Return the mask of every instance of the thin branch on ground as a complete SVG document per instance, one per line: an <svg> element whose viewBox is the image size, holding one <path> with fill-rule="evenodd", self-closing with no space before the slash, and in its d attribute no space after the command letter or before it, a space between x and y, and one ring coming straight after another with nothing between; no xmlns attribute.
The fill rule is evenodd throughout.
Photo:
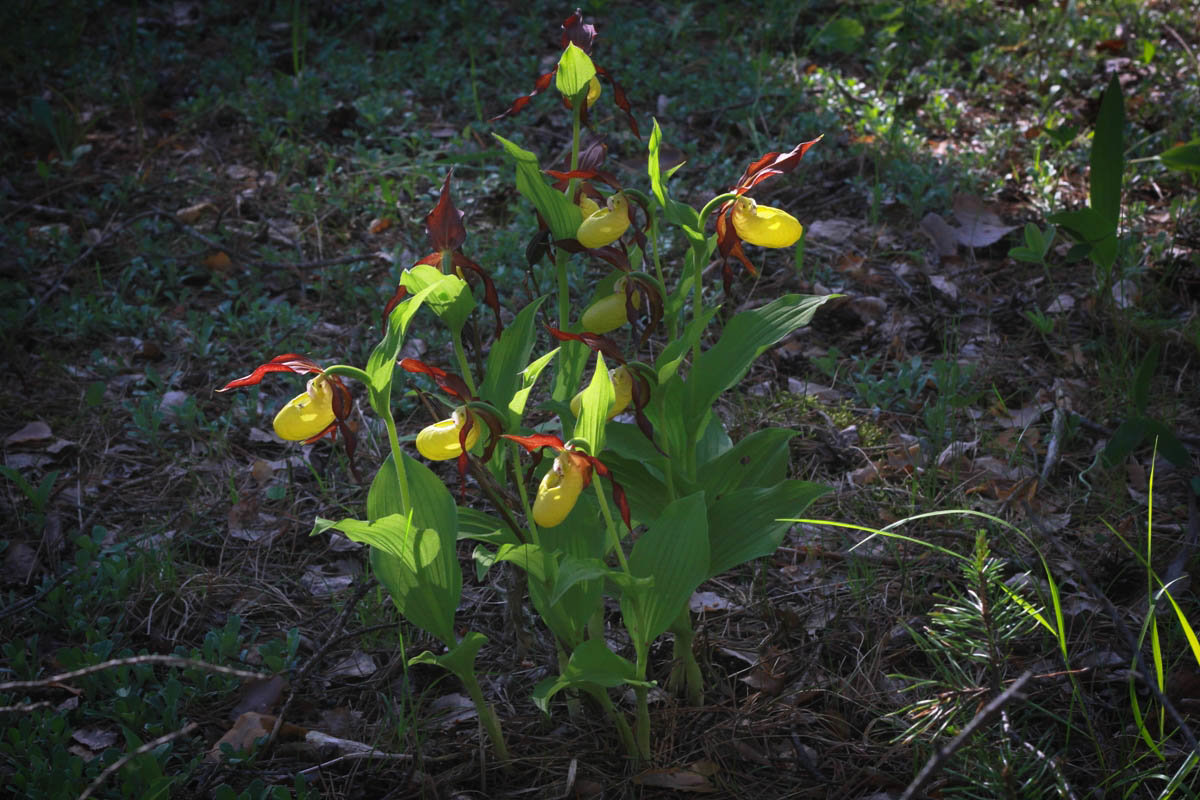
<svg viewBox="0 0 1200 800"><path fill-rule="evenodd" d="M166 655L149 654L110 660L69 672L59 674L43 679L27 681L13 681L0 683L0 691L5 691L53 687L58 684L112 668L142 664L159 664L184 668L194 668L252 680L260 680L269 676L269 674L221 666L195 659Z"/></svg>
<svg viewBox="0 0 1200 800"><path fill-rule="evenodd" d="M199 727L199 723L193 722L180 729L143 744L135 750L125 755L103 770L83 792L78 796L77 800L87 800L104 782L109 776L120 769L135 758L175 739L187 735Z"/></svg>
<svg viewBox="0 0 1200 800"><path fill-rule="evenodd" d="M948 760L981 728L991 722L1019 692L1032 675L1032 671L1027 670L1006 689L992 700L944 747L937 749L898 800L913 800L945 765Z"/></svg>

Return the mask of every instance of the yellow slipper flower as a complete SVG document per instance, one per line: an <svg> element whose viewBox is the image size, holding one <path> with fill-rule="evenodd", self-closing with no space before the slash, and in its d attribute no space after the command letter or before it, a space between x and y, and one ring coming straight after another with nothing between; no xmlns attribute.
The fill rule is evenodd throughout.
<svg viewBox="0 0 1200 800"><path fill-rule="evenodd" d="M583 489L583 474L567 453L561 453L555 460L554 464L541 480L532 511L533 520L539 526L545 528L556 527L564 521L574 507Z"/></svg>
<svg viewBox="0 0 1200 800"><path fill-rule="evenodd" d="M584 330L592 333L605 334L617 329L628 322L625 291L622 281L618 281L612 294L598 300L583 312L580 322ZM641 307L641 294L635 289L630 300L635 309Z"/></svg>
<svg viewBox="0 0 1200 800"><path fill-rule="evenodd" d="M758 205L753 199L742 197L737 200L732 213L732 221L734 229L739 237L750 244L772 248L790 247L797 242L803 233L803 227L796 218L781 209Z"/></svg>
<svg viewBox="0 0 1200 800"><path fill-rule="evenodd" d="M589 249L603 247L613 243L623 235L630 225L627 200L623 194L619 192L609 197L606 208L601 208L584 219L577 232L576 238L580 244Z"/></svg>
<svg viewBox="0 0 1200 800"><path fill-rule="evenodd" d="M442 461L456 458L462 454L463 449L459 441L461 428L466 424L467 412L462 406L453 412L452 417L428 426L418 433L415 444L419 453L429 460ZM477 419L466 435L466 446L469 451L479 439L481 426Z"/></svg>
<svg viewBox="0 0 1200 800"><path fill-rule="evenodd" d="M328 381L318 378L309 382L307 390L289 401L274 418L273 426L276 433L280 438L290 441L303 441L318 435L331 426L336 419L333 407L333 391Z"/></svg>

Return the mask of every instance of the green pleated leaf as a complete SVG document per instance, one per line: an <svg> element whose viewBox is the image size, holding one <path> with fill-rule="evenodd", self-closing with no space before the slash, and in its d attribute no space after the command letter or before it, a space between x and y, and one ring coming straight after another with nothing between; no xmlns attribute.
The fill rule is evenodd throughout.
<svg viewBox="0 0 1200 800"><path fill-rule="evenodd" d="M498 135L493 134L516 164L516 187L519 193L531 202L546 221L555 239L562 240L574 239L582 220L581 213L577 206L569 202L563 193L557 191L547 183L540 169L535 155Z"/></svg>
<svg viewBox="0 0 1200 800"><path fill-rule="evenodd" d="M696 587L709 575L709 537L704 492L699 492L677 500L667 506L657 520L637 541L628 559L630 571L635 577L654 579L653 588L632 597L628 592L622 593L622 612L631 631L635 630L647 645L667 629L683 610Z"/></svg>
<svg viewBox="0 0 1200 800"><path fill-rule="evenodd" d="M769 488L757 487L737 490L720 499L708 509L709 572L705 577L712 577L734 567L776 551L792 522L778 520L797 517L818 497L831 491L830 487L797 480L788 480Z"/></svg>
<svg viewBox="0 0 1200 800"><path fill-rule="evenodd" d="M467 319L477 305L468 283L459 276L445 274L438 268L430 265L420 264L402 272L400 283L416 294L427 288L431 290L424 296L424 304L428 307L454 331L461 331Z"/></svg>
<svg viewBox="0 0 1200 800"><path fill-rule="evenodd" d="M605 430L608 410L612 407L615 396L608 370L602 354L597 351L595 366L592 379L582 394L580 414L575 426L572 438L581 439L587 443L589 453L598 456L605 445Z"/></svg>
<svg viewBox="0 0 1200 800"><path fill-rule="evenodd" d="M475 671L475 663L479 650L489 640L486 636L478 632L470 631L455 645L444 654L436 655L429 651L425 651L409 659L409 666L420 664L430 664L439 666L464 679Z"/></svg>
<svg viewBox="0 0 1200 800"><path fill-rule="evenodd" d="M313 535L333 529L339 530L353 540L370 544L371 561L375 574L388 591L399 612L409 621L448 644L455 641L453 622L461 591L461 571L458 564L454 538L442 535L437 530L410 525L405 515L391 514L372 522L353 519L337 521L318 519Z"/></svg>
<svg viewBox="0 0 1200 800"><path fill-rule="evenodd" d="M508 426L512 429L519 427L528 390L540 369L534 372L532 380L522 377L531 370L528 364L532 348L536 338L536 315L546 296L542 296L525 306L510 325L506 326L498 340L493 343L488 356L486 374L479 391L480 397L506 413ZM522 396L514 409L514 398L524 385L528 381Z"/></svg>
<svg viewBox="0 0 1200 800"><path fill-rule="evenodd" d="M1114 72L1102 96L1090 156L1090 204L1112 230L1116 230L1119 220L1121 192L1124 164L1124 150L1123 137L1125 118L1122 92L1118 75Z"/></svg>
<svg viewBox="0 0 1200 800"><path fill-rule="evenodd" d="M369 357L365 371L370 379L370 401L374 410L382 415L383 411L390 402L391 388L396 363L407 328L427 295L437 284L428 286L398 304L392 311L388 320L387 331L383 339L373 350Z"/></svg>
<svg viewBox="0 0 1200 800"><path fill-rule="evenodd" d="M1196 138L1187 143L1173 147L1162 153L1161 158L1164 165L1171 169L1195 172L1200 172L1200 138Z"/></svg>
<svg viewBox="0 0 1200 800"><path fill-rule="evenodd" d="M746 487L765 487L772 486L786 479L789 460L789 441L797 435L797 431L781 428L767 428L753 433L715 458L701 465L697 472L698 481L712 499L716 500L730 491Z"/></svg>
<svg viewBox="0 0 1200 800"><path fill-rule="evenodd" d="M791 294L779 298L766 306L737 314L726 326L717 344L701 355L693 369L687 383L688 394L685 411L688 420L701 420L723 392L740 382L752 363L761 353L793 331L808 324L819 306L838 295L810 296ZM698 435L701 429L693 428Z"/></svg>
<svg viewBox="0 0 1200 800"><path fill-rule="evenodd" d="M497 545L509 543L515 545L520 543L509 527L500 519L490 514L469 507L459 506L457 510L458 540L467 539Z"/></svg>
<svg viewBox="0 0 1200 800"><path fill-rule="evenodd" d="M549 703L553 696L563 689L574 687L588 688L593 687L610 688L622 685L651 686L652 682L638 681L636 668L633 663L611 651L601 639L592 639L581 643L574 649L563 673L557 677L545 679L536 686L532 695L535 705L545 713L549 713Z"/></svg>
<svg viewBox="0 0 1200 800"><path fill-rule="evenodd" d="M421 462L412 458L405 453L403 458L411 496L413 524L419 527L429 527L457 539L458 531L457 509L453 496L440 478ZM409 509L404 507L392 458L390 453L379 469L368 492L367 505L368 519L373 521L391 514L408 515Z"/></svg>

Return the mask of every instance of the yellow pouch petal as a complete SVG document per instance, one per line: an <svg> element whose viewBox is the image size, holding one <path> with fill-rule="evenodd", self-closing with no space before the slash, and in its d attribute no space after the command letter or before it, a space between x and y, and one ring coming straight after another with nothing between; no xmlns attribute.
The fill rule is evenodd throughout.
<svg viewBox="0 0 1200 800"><path fill-rule="evenodd" d="M590 197L586 195L581 195L578 205L582 214L582 218L586 219L594 213L600 210L600 206Z"/></svg>
<svg viewBox="0 0 1200 800"><path fill-rule="evenodd" d="M429 460L442 461L457 458L463 451L459 443L459 432L465 424L465 413L460 409L455 411L452 417L427 426L418 433L415 444L419 453ZM465 438L468 451L477 443L480 433L480 425L477 419Z"/></svg>
<svg viewBox="0 0 1200 800"><path fill-rule="evenodd" d="M577 232L576 238L585 248L592 249L609 245L616 241L628 228L630 224L627 201L622 193L617 193L609 198L607 206L591 214L583 220Z"/></svg>
<svg viewBox="0 0 1200 800"><path fill-rule="evenodd" d="M803 227L796 218L781 209L758 205L752 199L742 197L737 200L732 215L733 227L740 238L753 245L774 248L790 247L796 243L803 233Z"/></svg>
<svg viewBox="0 0 1200 800"><path fill-rule="evenodd" d="M274 430L280 438L291 441L303 441L319 434L335 421L335 415L332 407L333 391L327 380L314 380L310 385L309 390L295 397L282 407L275 417L273 423Z"/></svg>
<svg viewBox="0 0 1200 800"><path fill-rule="evenodd" d="M581 471L574 466L569 457L560 456L552 467L541 480L532 511L533 520L539 526L545 528L555 527L563 522L575 505L583 488L583 477Z"/></svg>

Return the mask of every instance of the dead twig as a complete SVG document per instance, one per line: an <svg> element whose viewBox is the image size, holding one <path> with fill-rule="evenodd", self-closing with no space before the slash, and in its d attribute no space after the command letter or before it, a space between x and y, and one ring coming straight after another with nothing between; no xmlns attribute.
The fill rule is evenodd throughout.
<svg viewBox="0 0 1200 800"><path fill-rule="evenodd" d="M104 782L109 776L124 766L130 761L140 755L151 751L160 746L190 733L198 727L200 723L192 722L180 729L143 744L135 750L125 755L103 770L83 792L78 796L77 800L87 800Z"/></svg>
<svg viewBox="0 0 1200 800"><path fill-rule="evenodd" d="M1006 689L998 695L976 714L972 720L944 747L937 749L898 800L913 800L945 765L948 760L959 749L982 727L992 721L1019 692L1024 685L1032 676L1032 671L1027 670Z"/></svg>
<svg viewBox="0 0 1200 800"><path fill-rule="evenodd" d="M271 750L276 742L287 713L299 692L299 688L310 673L322 659L335 642L340 640L342 630L359 602L376 583L374 579L363 580L349 599L341 612L331 625L329 635L325 642L317 649L300 670L292 682L292 689L276 717L274 725L266 741L258 751L259 757L265 757Z"/></svg>
<svg viewBox="0 0 1200 800"><path fill-rule="evenodd" d="M0 683L0 691L46 688L80 677L117 667L130 666L149 663L186 668L190 667L246 679L260 680L268 674L217 665L194 659L166 655L148 654L111 660L69 672L56 675L43 679L27 681L13 681Z"/></svg>

